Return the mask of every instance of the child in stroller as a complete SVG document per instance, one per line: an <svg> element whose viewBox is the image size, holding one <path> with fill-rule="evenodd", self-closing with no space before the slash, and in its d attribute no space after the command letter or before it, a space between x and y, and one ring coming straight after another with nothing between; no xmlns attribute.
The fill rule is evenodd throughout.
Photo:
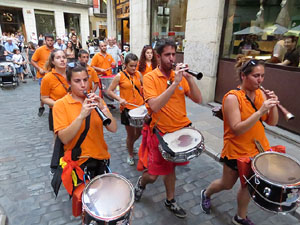
<svg viewBox="0 0 300 225"><path fill-rule="evenodd" d="M0 45L0 87L1 87L8 84L13 86L18 85L18 79L16 73L16 71L12 62L7 62L6 59L7 52L5 51L3 46Z"/></svg>

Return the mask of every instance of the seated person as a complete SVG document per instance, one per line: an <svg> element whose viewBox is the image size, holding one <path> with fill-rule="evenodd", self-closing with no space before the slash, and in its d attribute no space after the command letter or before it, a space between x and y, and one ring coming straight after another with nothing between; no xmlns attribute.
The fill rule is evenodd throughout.
<svg viewBox="0 0 300 225"><path fill-rule="evenodd" d="M255 38L256 36L251 35L247 35L243 41L241 42L240 42L238 50L239 53L244 54L243 51L244 50L254 50L259 51L259 46L257 42L256 43Z"/></svg>
<svg viewBox="0 0 300 225"><path fill-rule="evenodd" d="M279 63L279 65L291 66L298 67L299 65L299 53L296 48L297 38L298 37L292 36L286 36L284 39L284 45L287 51L285 55L282 63Z"/></svg>
<svg viewBox="0 0 300 225"><path fill-rule="evenodd" d="M284 56L285 55L287 50L286 49L284 46L284 41L283 39L279 39L275 45L273 49L273 53L271 59L267 61L271 63L279 63L283 62Z"/></svg>

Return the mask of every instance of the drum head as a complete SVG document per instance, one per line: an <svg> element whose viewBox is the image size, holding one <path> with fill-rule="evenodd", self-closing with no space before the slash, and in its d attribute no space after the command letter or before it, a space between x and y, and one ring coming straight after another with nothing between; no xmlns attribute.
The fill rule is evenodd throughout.
<svg viewBox="0 0 300 225"><path fill-rule="evenodd" d="M290 157L284 154L271 152L266 152L256 156L252 163L252 168L255 173L258 173L259 176L266 178L266 180L270 181L276 184L283 185L292 185L298 183L300 180L300 167L299 163Z"/></svg>
<svg viewBox="0 0 300 225"><path fill-rule="evenodd" d="M137 118L141 117L141 118L145 117L145 116L147 113L148 112L146 107L143 105L139 107L128 111L130 112L128 113L130 117L135 117L135 118L139 117Z"/></svg>
<svg viewBox="0 0 300 225"><path fill-rule="evenodd" d="M84 190L82 197L82 201L85 212L86 211L93 217L101 220L110 221L120 217L129 210L132 206L134 201L134 197L133 186L127 179L122 176L115 174L110 173L98 176L91 180Z"/></svg>
<svg viewBox="0 0 300 225"><path fill-rule="evenodd" d="M181 152L189 150L197 146L201 143L202 139L202 136L200 132L192 128L184 128L179 130L172 133L168 133L163 136L164 141L167 143L169 148L176 153L177 152Z"/></svg>

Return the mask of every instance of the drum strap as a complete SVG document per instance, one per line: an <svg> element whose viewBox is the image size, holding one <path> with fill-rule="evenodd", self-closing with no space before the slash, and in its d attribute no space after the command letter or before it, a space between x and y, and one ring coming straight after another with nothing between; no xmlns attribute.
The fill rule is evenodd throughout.
<svg viewBox="0 0 300 225"><path fill-rule="evenodd" d="M125 71L122 71L125 75L130 81L131 83L138 92L143 99L144 99L140 91L133 82Z"/></svg>
<svg viewBox="0 0 300 225"><path fill-rule="evenodd" d="M68 94L68 89L65 85L56 74L53 73L53 74L58 80L62 85Z"/></svg>
<svg viewBox="0 0 300 225"><path fill-rule="evenodd" d="M159 132L158 128L154 127L153 129L153 133L156 135L159 142L163 149L164 150L168 153L173 157L175 156L174 150L173 152L170 148L169 148L167 143L164 141L162 137L159 133Z"/></svg>

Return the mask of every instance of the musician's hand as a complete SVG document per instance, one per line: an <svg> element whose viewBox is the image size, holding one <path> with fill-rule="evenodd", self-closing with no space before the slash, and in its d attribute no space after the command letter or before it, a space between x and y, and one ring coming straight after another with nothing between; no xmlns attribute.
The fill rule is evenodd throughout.
<svg viewBox="0 0 300 225"><path fill-rule="evenodd" d="M268 99L272 99L278 101L278 97L277 96L274 92L275 91L265 90L265 94L267 98Z"/></svg>
<svg viewBox="0 0 300 225"><path fill-rule="evenodd" d="M183 74L185 73L183 72L189 68L181 68L186 66L184 65L186 64L180 63L179 62L176 66L175 70L175 74L174 83L177 85L181 82Z"/></svg>
<svg viewBox="0 0 300 225"><path fill-rule="evenodd" d="M42 69L39 69L39 73L42 75L46 73L47 72Z"/></svg>
<svg viewBox="0 0 300 225"><path fill-rule="evenodd" d="M79 115L79 116L81 119L85 119L97 105L97 102L95 102L91 99L85 98L85 99L82 105L81 111Z"/></svg>
<svg viewBox="0 0 300 225"><path fill-rule="evenodd" d="M279 104L279 101L278 100L268 99L264 101L261 107L258 111L260 112L261 116L267 113L270 109Z"/></svg>
<svg viewBox="0 0 300 225"><path fill-rule="evenodd" d="M126 100L121 98L119 101L120 105L124 106L128 103L127 102Z"/></svg>

